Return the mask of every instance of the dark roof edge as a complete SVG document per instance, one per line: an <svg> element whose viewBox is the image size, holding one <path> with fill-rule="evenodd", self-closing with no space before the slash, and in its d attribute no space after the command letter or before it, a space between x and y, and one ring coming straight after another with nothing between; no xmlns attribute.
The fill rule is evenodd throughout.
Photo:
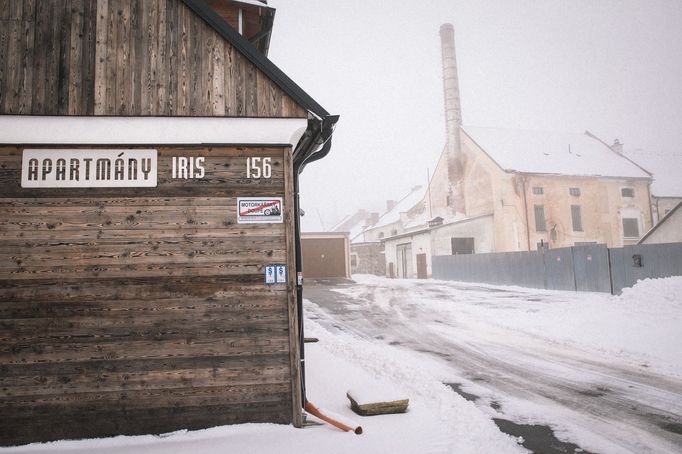
<svg viewBox="0 0 682 454"><path fill-rule="evenodd" d="M184 4L197 14L224 39L229 42L252 63L263 72L279 87L296 102L304 108L321 118L326 117L329 113L273 63L246 39L242 36L202 0L182 0Z"/></svg>
<svg viewBox="0 0 682 454"><path fill-rule="evenodd" d="M658 223L651 228L638 242L637 244L642 244L642 242L657 230L659 226L663 224L669 218L682 206L682 202L679 202L673 209L661 218L659 219Z"/></svg>

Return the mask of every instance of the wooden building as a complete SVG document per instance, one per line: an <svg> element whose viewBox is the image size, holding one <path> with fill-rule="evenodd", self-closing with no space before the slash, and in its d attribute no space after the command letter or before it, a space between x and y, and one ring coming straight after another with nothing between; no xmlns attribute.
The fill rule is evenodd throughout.
<svg viewBox="0 0 682 454"><path fill-rule="evenodd" d="M266 58L274 11L263 2L218 0L0 0L0 365L0 445L75 438L164 432L246 422L302 423L302 345L298 209L298 175L307 164L326 155L337 116L332 116Z"/></svg>

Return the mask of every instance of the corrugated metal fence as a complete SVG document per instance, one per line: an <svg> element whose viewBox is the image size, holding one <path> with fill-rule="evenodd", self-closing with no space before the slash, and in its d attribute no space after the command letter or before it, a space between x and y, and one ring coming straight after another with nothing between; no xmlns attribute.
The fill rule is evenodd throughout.
<svg viewBox="0 0 682 454"><path fill-rule="evenodd" d="M608 248L604 245L590 245L539 251L440 256L434 256L432 262L433 278L437 279L519 286L559 290L593 291L620 294L624 288L633 286L638 280L646 278L656 278L682 275L682 242L668 244L636 245L619 248Z"/></svg>

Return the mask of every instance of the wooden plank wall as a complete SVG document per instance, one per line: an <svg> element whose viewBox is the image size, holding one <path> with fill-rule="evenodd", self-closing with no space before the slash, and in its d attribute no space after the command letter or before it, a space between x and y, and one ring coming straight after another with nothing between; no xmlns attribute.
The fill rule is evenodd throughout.
<svg viewBox="0 0 682 454"><path fill-rule="evenodd" d="M65 115L282 117L306 118L307 113L231 45L222 38L180 0L0 0L0 114Z"/></svg>
<svg viewBox="0 0 682 454"><path fill-rule="evenodd" d="M5 190L0 199L0 446L58 439L163 432L247 421L295 423L300 407L293 275L288 285L264 286L264 265L288 262L293 270L292 206L290 148L159 148L158 188L66 189L20 189L21 148L0 147L0 186ZM283 196L287 222L280 224L236 224L237 196ZM171 156L206 156L206 178L199 180L170 180ZM272 179L245 179L245 156L272 157Z"/></svg>

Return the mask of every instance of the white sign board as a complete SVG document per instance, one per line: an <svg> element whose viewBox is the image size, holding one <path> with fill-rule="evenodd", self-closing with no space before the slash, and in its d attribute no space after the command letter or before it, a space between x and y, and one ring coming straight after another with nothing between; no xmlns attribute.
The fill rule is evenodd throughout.
<svg viewBox="0 0 682 454"><path fill-rule="evenodd" d="M267 265L265 268L265 283L268 284L274 284L276 283L275 270L275 265Z"/></svg>
<svg viewBox="0 0 682 454"><path fill-rule="evenodd" d="M287 275L287 269L286 265L276 265L276 283L280 284L284 284L286 283Z"/></svg>
<svg viewBox="0 0 682 454"><path fill-rule="evenodd" d="M24 149L22 159L21 182L22 188L91 188L114 187L157 187L157 150L131 150L122 149L112 150L90 149Z"/></svg>
<svg viewBox="0 0 682 454"><path fill-rule="evenodd" d="M253 223L283 223L283 199L280 197L246 197L244 198L238 198L238 223L244 224Z"/></svg>

